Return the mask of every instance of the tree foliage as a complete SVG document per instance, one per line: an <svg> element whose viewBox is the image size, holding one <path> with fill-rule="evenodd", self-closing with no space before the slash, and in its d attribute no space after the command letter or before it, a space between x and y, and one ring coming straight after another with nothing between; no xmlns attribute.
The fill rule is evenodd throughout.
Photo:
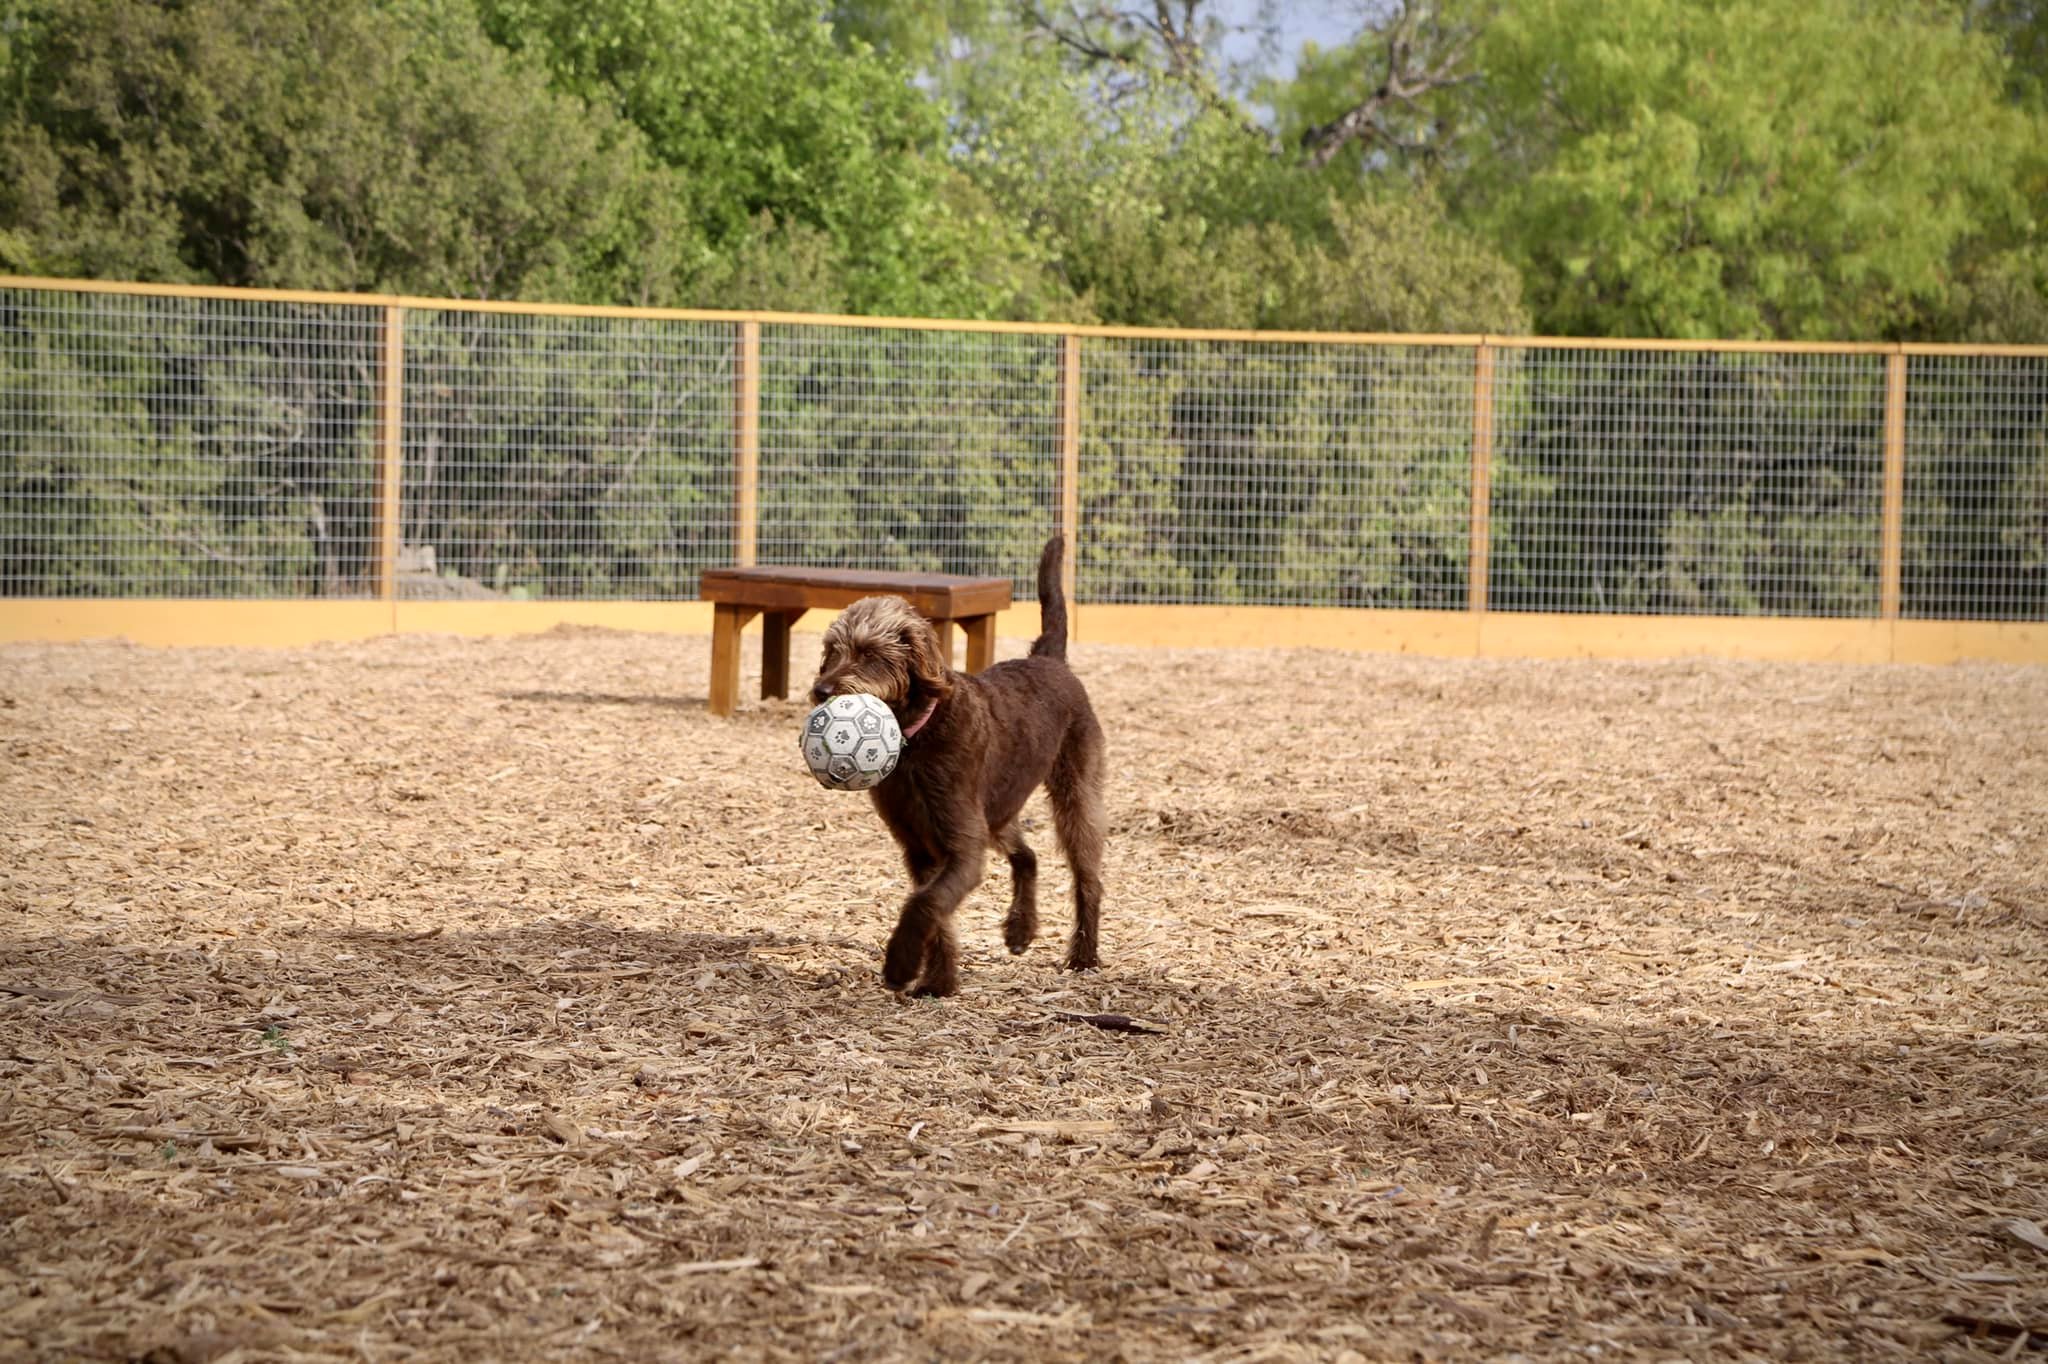
<svg viewBox="0 0 2048 1364"><path fill-rule="evenodd" d="M1952 305L1956 263L1977 239L2038 231L2020 184L2039 127L2004 99L2004 64L1996 43L1960 27L1950 10L1915 1L1817 0L1791 7L1765 0L1553 0L1505 9L1489 22L1477 58L1486 75L1471 121L1479 128L1456 202L1521 266L1539 327L1569 334L1873 339L1939 330Z"/></svg>
<svg viewBox="0 0 2048 1364"><path fill-rule="evenodd" d="M667 174L643 155L631 128L546 89L545 78L488 41L465 8L451 0L397 0L387 5L302 5L290 0L196 0L179 6L120 0L50 0L30 6L7 49L0 112L0 221L10 234L11 266L47 273L494 297L655 297L670 290L686 230Z"/></svg>
<svg viewBox="0 0 2048 1364"><path fill-rule="evenodd" d="M1053 276L1072 292L1083 314L1116 323L1341 330L1516 330L1527 324L1514 272L1492 248L1451 222L1431 195L1338 194L1325 179L1282 157L1233 119L1168 86L1136 91L1113 107L1098 102L1090 75L1063 62L1056 51L1025 49L1007 58L982 58L954 90L961 163L1005 216L1023 225Z"/></svg>
<svg viewBox="0 0 2048 1364"><path fill-rule="evenodd" d="M558 89L617 112L643 133L653 154L675 173L691 219L702 225L711 249L751 258L757 269L782 246L826 237L837 291L850 309L981 316L1004 311L1021 282L1012 232L960 187L945 154L945 127L940 108L912 83L903 64L855 39L839 44L813 0L478 0L490 32L514 50L531 52L548 67Z"/></svg>
<svg viewBox="0 0 2048 1364"><path fill-rule="evenodd" d="M2042 6L2026 0L1562 0L1402 0L1363 11L1353 39L1274 60L1285 7L1182 0L1075 5L1028 0L252 0L10 0L0 32L0 267L55 273L657 303L1269 327L1537 328L1597 335L2038 339L2048 147Z"/></svg>

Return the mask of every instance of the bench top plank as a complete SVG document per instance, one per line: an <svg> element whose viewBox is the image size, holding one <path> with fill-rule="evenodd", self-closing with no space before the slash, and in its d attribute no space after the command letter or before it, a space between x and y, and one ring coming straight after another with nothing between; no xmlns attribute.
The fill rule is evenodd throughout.
<svg viewBox="0 0 2048 1364"><path fill-rule="evenodd" d="M700 598L711 602L779 609L842 608L862 598L882 594L900 595L928 619L949 620L993 614L1011 606L1011 580L1001 577L979 577L922 572L900 572L771 565L706 569L700 576Z"/></svg>

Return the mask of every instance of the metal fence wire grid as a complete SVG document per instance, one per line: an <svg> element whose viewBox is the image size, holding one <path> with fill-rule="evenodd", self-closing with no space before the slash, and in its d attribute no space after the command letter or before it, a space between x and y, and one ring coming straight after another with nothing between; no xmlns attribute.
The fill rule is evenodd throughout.
<svg viewBox="0 0 2048 1364"><path fill-rule="evenodd" d="M2048 618L2048 348L1650 344L1520 338L1305 337L681 313L20 281L0 283L0 596L48 598L257 598L442 597L614 601L691 599L703 567L747 561L1010 576L1028 600L1036 546L1062 528L1074 536L1077 599L1088 602L1748 616L2040 621Z"/></svg>

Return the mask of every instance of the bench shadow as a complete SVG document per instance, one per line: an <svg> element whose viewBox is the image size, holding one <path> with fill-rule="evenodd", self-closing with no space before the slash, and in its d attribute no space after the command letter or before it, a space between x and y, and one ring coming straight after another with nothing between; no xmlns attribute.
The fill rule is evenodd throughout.
<svg viewBox="0 0 2048 1364"><path fill-rule="evenodd" d="M606 692L529 690L497 693L498 699L539 704L585 706L634 706L678 710L701 709L707 702L704 696L695 694L673 695L632 695Z"/></svg>

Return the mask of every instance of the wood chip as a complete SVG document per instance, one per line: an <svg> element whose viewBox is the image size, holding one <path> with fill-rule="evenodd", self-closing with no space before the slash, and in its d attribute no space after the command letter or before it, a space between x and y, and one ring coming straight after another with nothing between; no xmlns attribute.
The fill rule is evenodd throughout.
<svg viewBox="0 0 2048 1364"><path fill-rule="evenodd" d="M2048 1254L2048 1236L2039 1225L2029 1219L2013 1218L2000 1223L2000 1227L2011 1239Z"/></svg>

